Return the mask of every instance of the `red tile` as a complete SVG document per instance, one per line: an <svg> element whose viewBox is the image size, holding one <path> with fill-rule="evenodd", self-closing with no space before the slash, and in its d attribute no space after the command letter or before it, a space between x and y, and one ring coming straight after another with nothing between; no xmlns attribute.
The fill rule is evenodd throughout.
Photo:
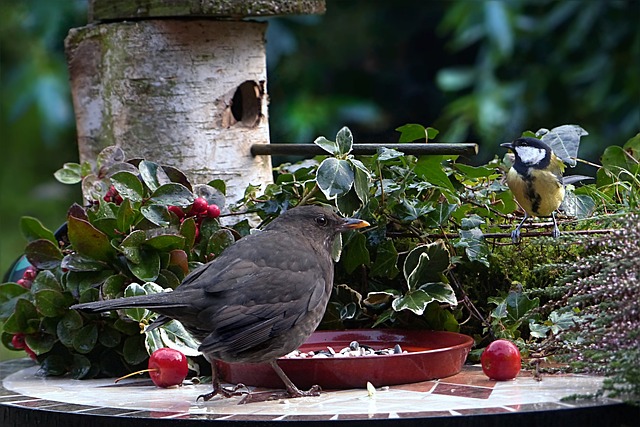
<svg viewBox="0 0 640 427"><path fill-rule="evenodd" d="M390 389L395 390L401 390L408 391L421 392L428 393L432 391L436 384L436 381L426 381L422 382L390 386Z"/></svg>
<svg viewBox="0 0 640 427"><path fill-rule="evenodd" d="M435 394L447 395L461 397L483 399L488 399L492 393L492 389L488 388L454 384L438 383L432 393Z"/></svg>

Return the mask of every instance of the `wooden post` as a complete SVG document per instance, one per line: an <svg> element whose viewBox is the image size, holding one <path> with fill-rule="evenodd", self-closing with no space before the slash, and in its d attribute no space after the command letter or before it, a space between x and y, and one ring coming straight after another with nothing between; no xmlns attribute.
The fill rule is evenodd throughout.
<svg viewBox="0 0 640 427"><path fill-rule="evenodd" d="M268 156L253 157L250 152L251 145L269 143L267 82L265 44L266 23L241 20L247 17L324 12L324 0L258 0L218 1L182 0L90 0L89 25L71 30L65 41L77 127L80 160L93 162L104 147L114 145L122 147L129 157L140 157L181 168L194 183L205 183L217 177L226 181L228 198L233 201L239 200L248 184L265 184L272 181L271 161Z"/></svg>

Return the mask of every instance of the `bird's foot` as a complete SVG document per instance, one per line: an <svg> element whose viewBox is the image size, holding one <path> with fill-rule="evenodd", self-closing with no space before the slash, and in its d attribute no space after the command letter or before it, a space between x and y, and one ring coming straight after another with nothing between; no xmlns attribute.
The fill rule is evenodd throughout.
<svg viewBox="0 0 640 427"><path fill-rule="evenodd" d="M319 385L315 385L307 391L302 391L298 389L292 390L266 391L247 394L238 402L239 405L244 404L261 402L302 397L314 397L320 395L321 389Z"/></svg>
<svg viewBox="0 0 640 427"><path fill-rule="evenodd" d="M520 240L520 229L519 227L514 230L513 230L511 234L511 238L513 243L518 243Z"/></svg>
<svg viewBox="0 0 640 427"><path fill-rule="evenodd" d="M219 384L214 384L213 390L211 392L198 396L196 400L197 402L201 399L204 401L208 401L217 395L221 395L226 398L237 396L248 395L250 394L249 389L243 384L236 384L233 388L229 389L223 387ZM242 391L238 390L245 389Z"/></svg>
<svg viewBox="0 0 640 427"><path fill-rule="evenodd" d="M558 227L556 225L553 229L552 233L552 237L554 238L558 238L560 235L560 231Z"/></svg>

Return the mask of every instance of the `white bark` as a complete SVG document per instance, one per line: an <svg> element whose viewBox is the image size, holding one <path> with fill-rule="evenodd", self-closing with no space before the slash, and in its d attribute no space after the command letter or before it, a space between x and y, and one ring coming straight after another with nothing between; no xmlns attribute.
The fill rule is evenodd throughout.
<svg viewBox="0 0 640 427"><path fill-rule="evenodd" d="M93 161L100 150L109 145L121 146L129 158L141 157L180 168L195 183L205 183L217 177L227 182L227 196L232 201L239 200L248 184L264 184L272 180L271 162L268 156L251 157L250 150L252 143L269 143L266 85L266 62L264 44L265 23L204 20L171 20L167 19L102 24L71 30L66 42L81 161ZM237 89L242 96L242 108L238 110L238 94L233 112L230 106Z"/></svg>

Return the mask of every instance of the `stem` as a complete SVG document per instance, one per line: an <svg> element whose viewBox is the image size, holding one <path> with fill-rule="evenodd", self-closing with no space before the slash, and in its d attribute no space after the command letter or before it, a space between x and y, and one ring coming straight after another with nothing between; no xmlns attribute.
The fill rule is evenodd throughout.
<svg viewBox="0 0 640 427"><path fill-rule="evenodd" d="M156 368L152 368L154 369L147 369L141 370L127 374L127 375L120 377L115 380L115 383L117 383L122 380L133 376L136 375L148 372L156 372L160 370Z"/></svg>
<svg viewBox="0 0 640 427"><path fill-rule="evenodd" d="M301 206L305 204L319 189L319 188L317 181L311 191L302 198L298 204L298 206Z"/></svg>

